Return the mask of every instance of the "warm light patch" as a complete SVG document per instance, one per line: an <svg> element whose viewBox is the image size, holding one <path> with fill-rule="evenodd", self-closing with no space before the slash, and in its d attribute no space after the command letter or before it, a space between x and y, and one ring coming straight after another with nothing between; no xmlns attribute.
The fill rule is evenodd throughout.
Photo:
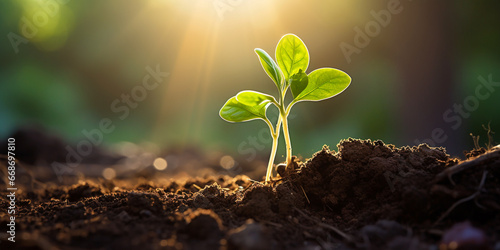
<svg viewBox="0 0 500 250"><path fill-rule="evenodd" d="M220 162L220 164L223 168L228 169L232 168L233 167L235 163L234 159L230 156L226 155L226 156L221 157Z"/></svg>
<svg viewBox="0 0 500 250"><path fill-rule="evenodd" d="M112 168L105 168L102 173L103 177L108 180L114 179L116 176L116 171Z"/></svg>
<svg viewBox="0 0 500 250"><path fill-rule="evenodd" d="M156 169L162 171L160 170L164 170L166 169L168 164L166 160L162 158L156 158L153 163L153 164Z"/></svg>

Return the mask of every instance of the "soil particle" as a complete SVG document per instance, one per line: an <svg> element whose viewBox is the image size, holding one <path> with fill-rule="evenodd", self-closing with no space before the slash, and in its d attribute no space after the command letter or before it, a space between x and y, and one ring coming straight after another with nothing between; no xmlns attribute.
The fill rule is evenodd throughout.
<svg viewBox="0 0 500 250"><path fill-rule="evenodd" d="M440 245L440 249L455 249L459 250L472 249L484 250L491 249L489 245L489 241L487 237L483 231L479 229L472 226L469 221L464 222L455 224L452 228L445 232L442 240Z"/></svg>
<svg viewBox="0 0 500 250"><path fill-rule="evenodd" d="M242 200L239 204L236 209L236 213L242 216L249 218L257 218L267 220L271 220L276 217L275 211L273 211L273 203L275 200L275 194L273 191L272 187L259 184L255 184L246 191Z"/></svg>
<svg viewBox="0 0 500 250"><path fill-rule="evenodd" d="M466 159L470 159L478 156L483 154L487 152L488 151L484 148L480 148L478 149L474 149L470 151L464 151L464 156L465 154Z"/></svg>
<svg viewBox="0 0 500 250"><path fill-rule="evenodd" d="M240 227L232 230L228 232L228 239L227 241L229 250L258 250L273 249L273 245L269 236L269 234L264 227L264 226L258 223L251 219L249 219Z"/></svg>
<svg viewBox="0 0 500 250"><path fill-rule="evenodd" d="M372 225L368 225L363 227L359 232L360 242L363 242L362 245L369 249L380 248L382 249L390 245L394 246L390 249L398 248L401 246L405 245L403 239L411 235L411 230L394 221L385 220L381 220L376 223ZM397 240L397 242L392 242L393 240Z"/></svg>
<svg viewBox="0 0 500 250"><path fill-rule="evenodd" d="M67 199L70 201L77 201L83 198L98 196L99 196L103 194L100 187L96 185L88 183L84 183L82 184L78 184L73 186L68 190L67 195L68 195Z"/></svg>
<svg viewBox="0 0 500 250"><path fill-rule="evenodd" d="M280 216L288 216L294 213L294 209L298 208L300 209L304 208L305 204L305 194L297 193L289 184L285 183L284 184L278 185L275 190L277 196L277 200L278 212Z"/></svg>
<svg viewBox="0 0 500 250"><path fill-rule="evenodd" d="M190 209L185 212L184 213L183 217L185 221L185 226L181 226L178 237L183 240L189 249L219 249L221 240L224 234L223 229L222 222L218 215L213 212L212 210L200 209L193 211Z"/></svg>
<svg viewBox="0 0 500 250"><path fill-rule="evenodd" d="M116 217L117 219L122 221L127 222L131 220L131 216L125 211L123 211L119 213Z"/></svg>
<svg viewBox="0 0 500 250"><path fill-rule="evenodd" d="M187 234L191 236L199 239L220 238L222 237L222 232L223 228L221 219L213 211L204 209L198 209L194 211L189 210L184 213L184 217L186 221L187 225L185 230Z"/></svg>
<svg viewBox="0 0 500 250"><path fill-rule="evenodd" d="M129 213L134 214L139 214L147 216L152 216L151 212L159 213L162 209L162 204L159 199L159 197L157 193L142 192L138 191L128 193L127 198L127 209Z"/></svg>

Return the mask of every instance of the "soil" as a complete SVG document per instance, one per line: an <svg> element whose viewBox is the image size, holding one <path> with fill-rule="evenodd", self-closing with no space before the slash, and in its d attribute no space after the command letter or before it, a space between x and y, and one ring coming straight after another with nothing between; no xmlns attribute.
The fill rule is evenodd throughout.
<svg viewBox="0 0 500 250"><path fill-rule="evenodd" d="M206 176L167 180L146 175L111 180L82 176L67 184L47 179L40 183L35 173L30 175L30 181L16 192L16 243L9 242L4 229L1 233L0 249L500 249L500 147L468 154L469 159L463 161L449 156L443 148L434 148L424 145L398 148L379 141L348 139L340 142L337 153L325 146L309 159L302 161L295 159L294 169L283 170L270 184L255 181L245 175L232 176L207 174ZM5 208L8 204L6 187L1 187L1 226L9 223Z"/></svg>

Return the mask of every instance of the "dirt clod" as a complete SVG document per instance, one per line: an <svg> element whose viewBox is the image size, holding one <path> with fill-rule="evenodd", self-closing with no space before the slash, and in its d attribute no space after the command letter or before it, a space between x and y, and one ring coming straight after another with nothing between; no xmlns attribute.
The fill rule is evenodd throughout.
<svg viewBox="0 0 500 250"><path fill-rule="evenodd" d="M260 224L256 223L251 219L248 219L245 224L238 228L231 230L228 234L228 249L251 250L272 249L272 243L270 240L269 236L264 227Z"/></svg>

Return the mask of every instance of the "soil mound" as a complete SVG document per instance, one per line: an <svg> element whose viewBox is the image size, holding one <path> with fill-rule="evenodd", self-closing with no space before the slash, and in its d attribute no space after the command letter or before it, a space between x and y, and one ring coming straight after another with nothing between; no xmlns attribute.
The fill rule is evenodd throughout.
<svg viewBox="0 0 500 250"><path fill-rule="evenodd" d="M281 176L269 184L262 184L244 176L210 176L165 184L147 182L137 185L137 180L109 181L85 179L71 186L46 185L41 188L19 190L17 194L18 212L16 219L16 243L9 243L3 234L1 241L2 248L58 249L131 249L135 248L148 249L419 249L432 247L444 249L498 249L500 245L500 148L495 148L462 162L447 155L444 148L432 148L426 145L397 148L379 141L347 139L338 143L339 152L334 152L326 146L305 162L296 161L295 169L281 172ZM3 190L0 207L8 207L7 193ZM2 225L8 223L6 211L0 211Z"/></svg>

